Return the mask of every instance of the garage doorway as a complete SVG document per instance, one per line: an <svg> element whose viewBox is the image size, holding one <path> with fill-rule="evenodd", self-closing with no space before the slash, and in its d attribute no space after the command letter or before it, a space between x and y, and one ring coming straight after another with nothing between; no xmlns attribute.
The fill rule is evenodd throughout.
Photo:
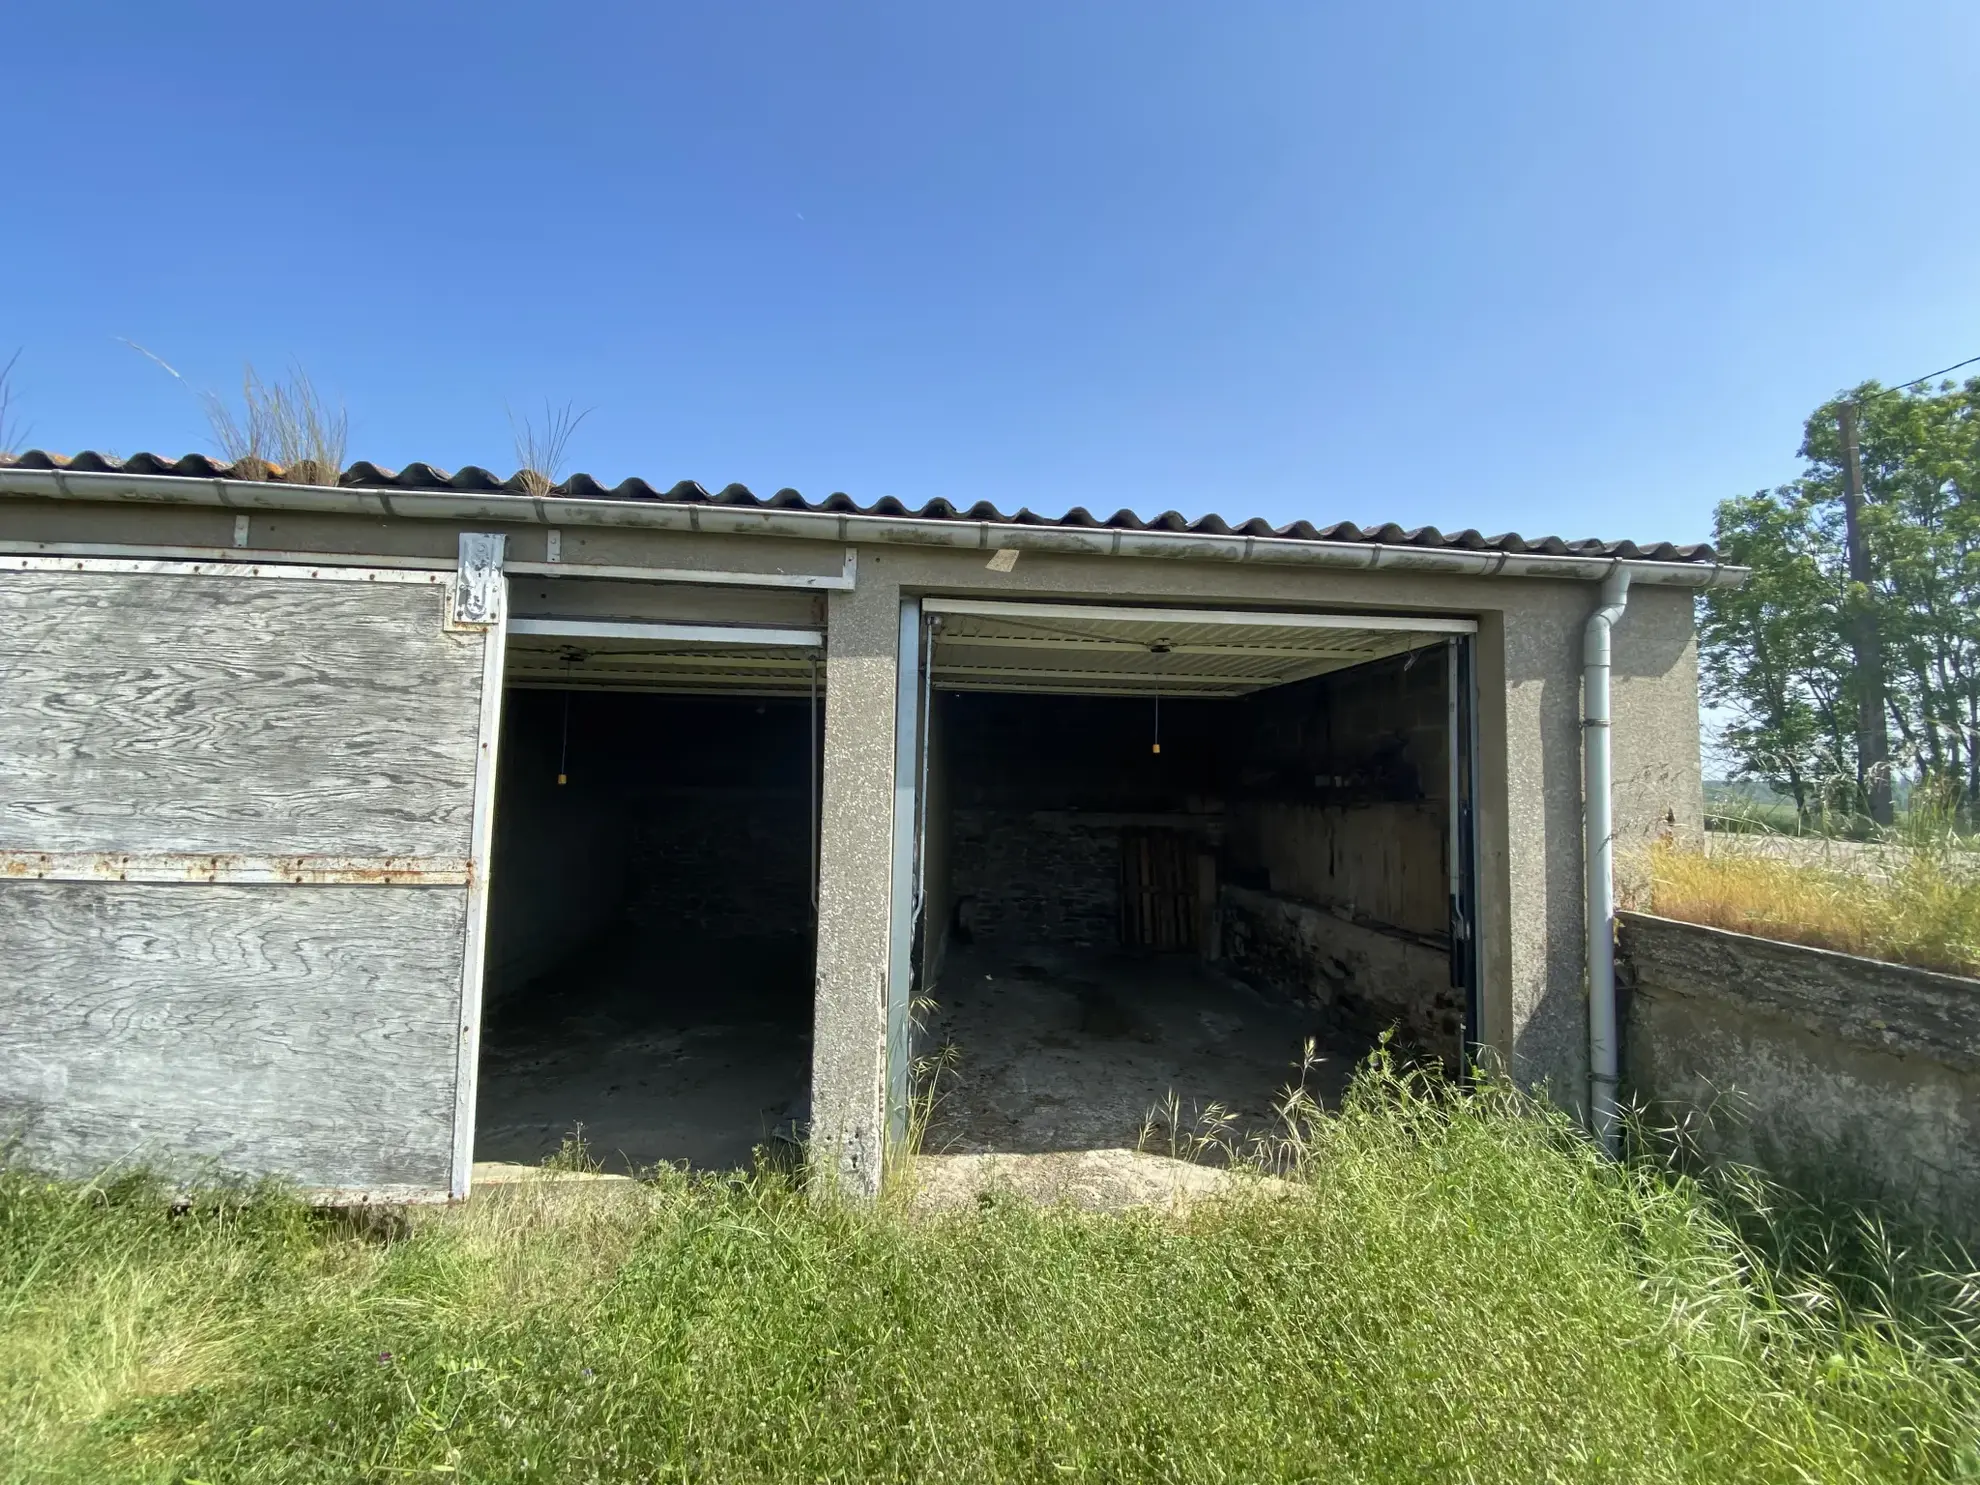
<svg viewBox="0 0 1980 1485"><path fill-rule="evenodd" d="M635 1171L666 1162L703 1170L748 1167L762 1146L795 1148L809 1120L815 926L820 653L818 632L714 625L526 619L511 623L506 711L498 781L476 1160L536 1165L576 1130L608 1170Z"/></svg>
<svg viewBox="0 0 1980 1485"><path fill-rule="evenodd" d="M1152 1110L1189 1128L1220 1108L1239 1134L1269 1127L1277 1096L1301 1076L1314 1096L1331 1099L1385 1031L1406 1054L1461 1074L1475 1031L1471 837L1470 620L1142 609L929 598L904 611L901 757L914 760L897 803L897 867L897 923L912 926L890 983L929 1003L919 1017L900 1011L890 1067L897 1110L905 1110L915 1058L945 1048L945 1086L922 1142L929 1151L1034 1153L1134 1145ZM1323 1061L1302 1076L1301 1048L1311 1038Z"/></svg>

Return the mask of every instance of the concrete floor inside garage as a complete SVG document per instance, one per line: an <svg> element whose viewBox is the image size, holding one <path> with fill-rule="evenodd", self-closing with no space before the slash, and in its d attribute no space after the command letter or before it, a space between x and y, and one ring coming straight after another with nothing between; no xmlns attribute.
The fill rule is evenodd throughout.
<svg viewBox="0 0 1980 1485"><path fill-rule="evenodd" d="M1029 951L969 948L951 953L927 1029L935 1044L954 1046L956 1062L941 1078L923 1147L933 1154L1045 1153L1138 1147L1168 1153L1171 1135L1206 1134L1222 1119L1236 1140L1278 1128L1277 1108L1289 1086L1300 1085L1322 1102L1337 1102L1352 1069L1373 1046L1366 1034L1314 1008L1269 995L1192 957L1042 946ZM1302 1069L1303 1047L1310 1038L1320 1061Z"/></svg>
<svg viewBox="0 0 1980 1485"><path fill-rule="evenodd" d="M937 689L930 728L924 835L926 1008L916 1046L924 1074L939 1067L923 1149L939 1155L1027 1155L1142 1147L1167 1153L1171 1134L1205 1133L1220 1121L1235 1142L1278 1129L1277 1107L1290 1085L1332 1104L1386 1029L1407 1055L1458 1066L1464 994L1449 983L1445 664L1435 652L1390 657L1230 698L1149 697ZM1301 1067L1309 1040L1318 1061Z"/></svg>
<svg viewBox="0 0 1980 1485"><path fill-rule="evenodd" d="M487 988L476 1127L476 1162L540 1163L577 1130L607 1170L634 1171L665 1162L706 1170L748 1167L758 1146L790 1141L808 1120L813 996L810 709L805 700L519 689L509 694L499 770Z"/></svg>

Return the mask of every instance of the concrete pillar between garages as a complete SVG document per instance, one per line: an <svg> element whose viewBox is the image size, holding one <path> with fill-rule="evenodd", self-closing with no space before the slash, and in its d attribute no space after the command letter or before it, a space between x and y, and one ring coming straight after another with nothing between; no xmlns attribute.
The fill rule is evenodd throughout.
<svg viewBox="0 0 1980 1485"><path fill-rule="evenodd" d="M885 1130L885 1046L893 801L895 666L900 597L898 584L887 580L882 563L861 552L858 588L830 593L828 615L814 1026L811 1157L814 1180L845 1195L870 1196L879 1189Z"/></svg>

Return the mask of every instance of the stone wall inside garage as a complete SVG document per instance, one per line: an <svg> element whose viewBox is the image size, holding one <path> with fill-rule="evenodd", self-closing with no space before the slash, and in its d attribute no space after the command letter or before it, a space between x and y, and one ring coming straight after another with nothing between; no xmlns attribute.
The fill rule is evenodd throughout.
<svg viewBox="0 0 1980 1485"><path fill-rule="evenodd" d="M1213 842L1221 829L1222 800L1216 791L1216 732L1233 704L1166 700L1159 720L1161 753L1154 752L1158 722L1153 700L1028 694L960 693L944 697L944 757L947 809L929 828L944 832L952 931L986 945L1112 948L1120 944L1123 834L1135 830L1175 831Z"/></svg>

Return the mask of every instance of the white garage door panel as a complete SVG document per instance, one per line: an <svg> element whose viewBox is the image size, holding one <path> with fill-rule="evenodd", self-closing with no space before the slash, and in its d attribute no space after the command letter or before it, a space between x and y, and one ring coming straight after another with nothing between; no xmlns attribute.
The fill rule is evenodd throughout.
<svg viewBox="0 0 1980 1485"><path fill-rule="evenodd" d="M936 622L932 648L932 683L941 689L1074 694L1231 698L1445 642L1452 635L1476 631L1473 620L1426 616L1176 609L929 597L923 606Z"/></svg>
<svg viewBox="0 0 1980 1485"><path fill-rule="evenodd" d="M463 586L473 623L453 624L454 574L137 561L0 558L0 1131L30 1164L78 1177L139 1163L176 1178L281 1175L312 1191L401 1200L465 1193L470 1160L489 815L502 664L499 538L463 537L481 581Z"/></svg>

